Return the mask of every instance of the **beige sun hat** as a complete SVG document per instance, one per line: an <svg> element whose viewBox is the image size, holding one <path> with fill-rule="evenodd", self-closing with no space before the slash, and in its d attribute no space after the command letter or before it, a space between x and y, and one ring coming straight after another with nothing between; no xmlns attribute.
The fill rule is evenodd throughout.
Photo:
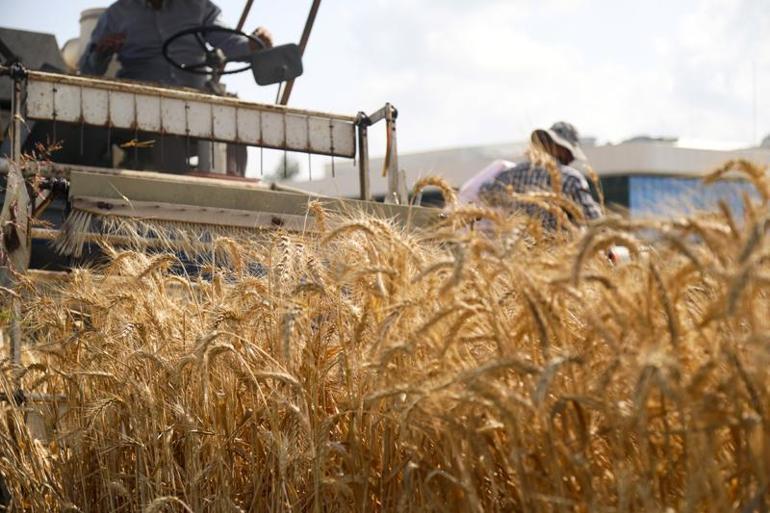
<svg viewBox="0 0 770 513"><path fill-rule="evenodd" d="M570 151L575 160L586 162L587 158L580 145L579 140L579 135L575 127L567 122L561 121L555 123L548 129L537 129L533 131L531 138L533 142L537 142L538 138L541 137L545 139L549 139L557 145Z"/></svg>

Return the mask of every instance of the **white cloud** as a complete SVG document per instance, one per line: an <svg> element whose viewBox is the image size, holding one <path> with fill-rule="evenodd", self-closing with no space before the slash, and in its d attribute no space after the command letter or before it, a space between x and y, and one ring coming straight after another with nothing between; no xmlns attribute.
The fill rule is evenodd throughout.
<svg viewBox="0 0 770 513"><path fill-rule="evenodd" d="M297 82L291 104L307 108L354 113L359 110L373 110L390 100L400 109L399 142L403 150L506 141L525 138L532 128L564 118L573 122L585 133L614 141L641 133L723 140L751 140L754 134L753 117L754 92L757 92L757 138L770 131L770 10L764 0L649 0L643 3L627 0L371 0L340 0L323 4L305 58L306 74ZM61 31L60 42L77 31L77 10L91 5L87 0L73 0L62 7L67 13L46 14L49 0L5 1L14 3L9 24L31 29ZM298 39L309 3L299 0L287 0L273 9L255 7L249 22L269 25L282 41ZM256 89L247 75L231 81L244 98L273 101L274 89ZM242 0L217 0L231 20L237 19ZM379 150L373 138L373 153ZM38 10L45 16L32 16Z"/></svg>
<svg viewBox="0 0 770 513"><path fill-rule="evenodd" d="M770 130L770 125L762 114L767 112L766 108L762 109L761 96L770 84L770 63L767 59L770 41L768 34L770 15L763 2L756 0L704 0L687 16L681 20L678 37L679 49L671 70L676 82L677 99L681 102L681 109L692 116L689 135L712 138L754 140L754 93L757 92L758 136Z"/></svg>
<svg viewBox="0 0 770 513"><path fill-rule="evenodd" d="M383 21L384 31L368 26L372 42L363 44L364 56L374 64L363 72L364 91L390 98L401 107L403 129L410 137L400 139L405 147L429 147L499 141L525 137L533 127L566 117L585 132L613 141L640 133L720 140L747 140L753 138L753 94L752 60L755 60L760 109L770 76L768 39L770 18L759 0L691 0L672 7L666 2L651 2L638 20L611 10L611 2L600 0L553 0L548 3L488 1L477 3L428 1L416 6L403 0L396 0L389 15L375 9L366 12ZM758 136L770 129L770 125L759 116ZM578 27L564 32L573 19ZM595 13L610 13L605 19Z"/></svg>

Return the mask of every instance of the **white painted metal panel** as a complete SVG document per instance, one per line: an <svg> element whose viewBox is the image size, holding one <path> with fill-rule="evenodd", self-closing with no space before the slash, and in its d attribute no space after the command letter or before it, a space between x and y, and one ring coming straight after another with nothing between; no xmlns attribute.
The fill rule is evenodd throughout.
<svg viewBox="0 0 770 513"><path fill-rule="evenodd" d="M135 109L135 99L133 94L121 92L109 92L109 114L111 125L118 128L132 128L136 120Z"/></svg>
<svg viewBox="0 0 770 513"><path fill-rule="evenodd" d="M29 81L27 91L27 116L34 119L52 119L54 114L53 103L53 84L48 82L43 82Z"/></svg>
<svg viewBox="0 0 770 513"><path fill-rule="evenodd" d="M81 87L71 85L57 84L54 88L54 115L57 120L69 122L79 122L81 119Z"/></svg>
<svg viewBox="0 0 770 513"><path fill-rule="evenodd" d="M185 101L177 99L165 98L161 98L162 128L165 132L178 135L185 135L187 126L186 119L186 106Z"/></svg>
<svg viewBox="0 0 770 513"><path fill-rule="evenodd" d="M270 112L263 112L262 117L262 132L263 144L273 147L283 147L285 139L284 115L282 113Z"/></svg>
<svg viewBox="0 0 770 513"><path fill-rule="evenodd" d="M258 104L248 104L231 99L204 95L188 91L154 88L150 86L77 77L56 76L32 72L28 81L27 115L33 119L54 119L100 126L108 123L117 128L135 129L145 132L162 132L179 135L189 134L194 137L215 139L226 142L238 142L275 148L352 157L356 154L356 135L352 118L338 115Z"/></svg>
<svg viewBox="0 0 770 513"><path fill-rule="evenodd" d="M162 126L160 102L160 98L155 96L147 95L136 95L136 122L139 129L148 132L156 132L160 131Z"/></svg>
<svg viewBox="0 0 770 513"><path fill-rule="evenodd" d="M106 125L109 119L109 101L108 94L106 90L91 88L82 88L82 108L83 122L87 124L96 125Z"/></svg>
<svg viewBox="0 0 770 513"><path fill-rule="evenodd" d="M286 143L289 149L302 151L303 150L308 150L308 116L286 115L286 134L287 138Z"/></svg>
<svg viewBox="0 0 770 513"><path fill-rule="evenodd" d="M188 102L187 105L188 110L187 121L190 135L194 137L210 138L212 133L212 105L201 102Z"/></svg>
<svg viewBox="0 0 770 513"><path fill-rule="evenodd" d="M335 120L332 123L333 150L335 154L352 157L355 156L355 132L354 125L351 123Z"/></svg>
<svg viewBox="0 0 770 513"><path fill-rule="evenodd" d="M217 139L227 141L235 141L237 136L236 111L235 107L217 105L213 105L213 123L214 137Z"/></svg>
<svg viewBox="0 0 770 513"><path fill-rule="evenodd" d="M309 117L309 140L311 151L322 153L331 153L331 123L329 119L313 117Z"/></svg>
<svg viewBox="0 0 770 513"><path fill-rule="evenodd" d="M238 141L247 144L259 144L261 136L260 123L260 112L255 110L250 109L238 108L236 113L237 121L237 137Z"/></svg>

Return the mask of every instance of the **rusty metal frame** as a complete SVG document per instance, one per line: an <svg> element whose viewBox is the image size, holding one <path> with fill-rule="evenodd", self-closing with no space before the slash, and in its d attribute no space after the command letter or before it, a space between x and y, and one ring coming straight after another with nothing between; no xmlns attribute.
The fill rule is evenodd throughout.
<svg viewBox="0 0 770 513"><path fill-rule="evenodd" d="M118 92L139 93L183 100L201 101L210 104L235 107L257 107L261 110L282 113L292 113L329 118L341 121L354 122L356 118L352 116L319 111L294 108L272 104L250 102L236 98L208 95L194 89L178 87L164 87L153 84L70 75L38 71L27 71L29 81L36 80L66 85L93 87Z"/></svg>
<svg viewBox="0 0 770 513"><path fill-rule="evenodd" d="M277 105L248 102L232 98L214 96L187 89L158 87L154 85L61 75L42 72L29 72L29 77L35 84L48 83L53 87L64 88L68 86L87 88L90 94L114 94L108 105L123 92L143 98L160 98L156 101L173 101L184 117L174 133L223 142L234 142L253 146L305 152L312 154L358 158L360 200L371 200L368 140L368 128L383 120L385 124L387 144L383 174L388 176L388 193L384 201L403 205L407 199L406 187L398 165L397 134L397 109L389 103L370 115L360 112L356 117L324 112L293 108ZM327 151L319 151L311 147L310 140L312 136L308 128L302 144L288 145L291 138L287 133L285 119L305 121L296 125L309 126L309 120L317 120L319 127L327 122L328 137L324 136L322 145ZM236 128L225 138L218 136L212 122L215 109L235 109ZM240 133L239 109L259 112L259 137L244 141ZM201 111L206 115L206 105L210 110L210 132L198 133L193 130L192 121ZM61 119L56 110L54 90L54 105L49 107L50 113L41 108L31 109L34 117ZM277 115L283 120L282 130L270 132L262 120ZM82 99L76 119L69 121L93 124L93 119L84 120L85 108ZM108 109L107 114L103 112L98 117L108 126L112 126L111 119L116 113ZM159 132L164 133L166 120L160 119L157 123ZM139 107L134 100L133 119L139 119ZM338 128L342 130L346 143L339 139ZM273 133L271 141L265 136Z"/></svg>
<svg viewBox="0 0 770 513"><path fill-rule="evenodd" d="M368 125L366 121L366 115L360 112L357 124L358 147L359 161L359 185L360 193L359 198L363 201L368 201L371 199L370 184L370 177L368 149Z"/></svg>
<svg viewBox="0 0 770 513"><path fill-rule="evenodd" d="M398 111L390 102L370 115L360 112L356 117L325 112L291 108L278 105L247 102L233 98L208 95L189 89L159 87L154 85L63 75L43 72L31 71L25 74L34 84L49 83L53 89L52 105L48 114L36 114L44 119L48 116L55 120L60 118L56 108L56 87L72 86L86 88L93 94L107 95L124 93L140 95L144 98L157 98L178 101L184 110L184 122L186 135L199 136L212 140L218 140L213 120L215 108L235 109L236 135L230 131L230 141L254 146L302 151L312 154L337 156L358 157L360 200L371 200L368 128L381 121L385 122L387 144L382 175L388 176L388 191L385 201L389 203L404 204L408 198L404 180L398 167L397 124ZM328 124L329 135L323 144L328 151L315 151L310 144L311 132L307 129L304 146L296 148L286 148L287 132L285 119L290 116L302 116L308 127L310 118L315 118ZM238 108L251 109L259 112L259 140L247 142L239 139ZM283 121L282 145L265 141L267 132L263 125L263 113L277 114ZM190 123L196 107L209 106L212 130L203 134L190 133ZM349 124L352 136L343 152L339 149L341 142L335 139L335 122ZM94 124L93 118L86 121L86 105L81 92L78 119L80 123ZM106 116L102 111L100 119L108 126L112 126L111 100L108 95L108 108ZM14 148L12 160L16 159L20 153L21 137L13 135ZM140 119L135 95L133 119ZM162 119L157 122L162 133L164 128ZM162 118L162 109L158 111Z"/></svg>
<svg viewBox="0 0 770 513"><path fill-rule="evenodd" d="M11 288L16 285L19 274L25 273L29 265L30 251L30 227L31 203L25 180L20 169L22 137L22 131L24 126L23 109L27 72L17 61L10 66L0 66L0 74L11 76L13 87L13 93L11 109L10 140L10 159L5 190L5 200L0 213L0 285L6 288ZM10 300L9 356L14 367L21 364L21 305L18 297L12 296Z"/></svg>
<svg viewBox="0 0 770 513"><path fill-rule="evenodd" d="M358 134L360 196L361 200L369 200L371 195L369 183L368 134L368 128L384 119L385 123L387 145L382 174L388 177L388 190L385 203L405 204L408 198L405 182L398 166L398 152L396 132L396 122L398 115L397 109L389 102L383 107L370 115L360 112L357 117L356 122Z"/></svg>
<svg viewBox="0 0 770 513"><path fill-rule="evenodd" d="M158 87L154 85L32 71L28 73L29 93L26 106L28 118L132 130L148 133L168 134L229 143L347 158L356 158L355 130L355 117L270 104L243 101L235 98L209 95L191 89Z"/></svg>
<svg viewBox="0 0 770 513"><path fill-rule="evenodd" d="M22 114L23 77L16 77L13 82L12 116L11 125L12 129L11 142L11 154L12 168L15 168L15 173L9 170L9 181L16 177L17 183L19 176L14 176L10 174L21 175L17 165L21 158L21 133L23 121ZM10 325L10 341L9 350L11 362L15 366L21 364L21 307L19 298L12 298ZM26 188L22 177L20 183L16 184L15 189L19 195L28 195ZM9 253L6 257L8 266L13 262L14 258ZM4 240L3 247L4 252L13 253L6 245ZM16 281L11 276L7 276L3 281ZM23 244L18 250L29 249L27 244ZM2 219L4 224L13 221L10 219ZM11 269L12 272L23 271L27 269ZM6 191L10 192L11 188L6 186ZM30 199L26 197L27 205Z"/></svg>

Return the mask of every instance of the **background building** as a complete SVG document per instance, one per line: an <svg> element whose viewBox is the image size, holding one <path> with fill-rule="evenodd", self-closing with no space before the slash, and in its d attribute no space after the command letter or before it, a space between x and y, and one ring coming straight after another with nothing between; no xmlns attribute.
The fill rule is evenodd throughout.
<svg viewBox="0 0 770 513"><path fill-rule="evenodd" d="M619 144L594 145L592 140L583 141L585 152L600 178L607 205L613 208L627 209L633 217L683 214L694 210L715 209L719 200L724 200L737 212L741 211L743 193L756 194L751 185L738 176L710 185L704 185L701 178L730 159L746 159L761 165L770 165L770 147L722 149L703 149L704 144L669 138L638 137ZM527 144L523 142L447 149L399 155L399 164L405 173L409 188L422 176L440 175L457 188L472 175L495 159L514 159L526 149ZM331 176L330 165L326 169L326 177L320 180L292 184L300 188L321 194L355 197L358 193L357 169L352 162L336 162L335 177ZM383 198L387 187L387 179L381 176L382 160L373 160L371 167L371 186L373 196ZM432 201L436 196L428 194L425 199Z"/></svg>

